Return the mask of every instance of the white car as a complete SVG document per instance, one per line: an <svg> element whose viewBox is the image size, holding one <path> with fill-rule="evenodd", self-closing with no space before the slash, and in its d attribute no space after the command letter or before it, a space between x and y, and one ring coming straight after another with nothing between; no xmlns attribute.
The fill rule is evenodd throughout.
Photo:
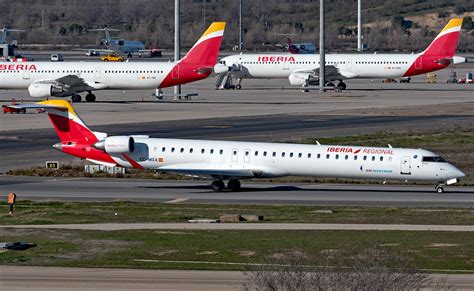
<svg viewBox="0 0 474 291"><path fill-rule="evenodd" d="M52 54L51 57L51 62L62 62L63 60L63 56L60 54Z"/></svg>

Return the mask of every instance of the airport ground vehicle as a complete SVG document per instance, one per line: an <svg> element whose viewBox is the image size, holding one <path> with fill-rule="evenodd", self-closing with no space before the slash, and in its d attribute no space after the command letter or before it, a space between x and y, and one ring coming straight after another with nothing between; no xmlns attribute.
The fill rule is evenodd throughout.
<svg viewBox="0 0 474 291"><path fill-rule="evenodd" d="M64 61L63 56L62 54L52 54L51 57L51 62L62 62Z"/></svg>
<svg viewBox="0 0 474 291"><path fill-rule="evenodd" d="M126 59L121 56L119 56L115 54L109 54L100 57L100 60L106 62L124 62L125 60Z"/></svg>
<svg viewBox="0 0 474 291"><path fill-rule="evenodd" d="M25 114L26 113L26 109L24 108L17 108L10 106L6 105L2 105L2 107L4 114L8 113L12 114L13 113L21 113Z"/></svg>
<svg viewBox="0 0 474 291"><path fill-rule="evenodd" d="M141 135L110 136L106 133L91 131L66 100L51 100L32 104L17 105L17 108L42 108L46 110L60 139L54 148L67 154L82 158L102 165L154 170L198 177L210 177L214 179L211 186L214 191L221 191L225 188L224 180L228 180L228 188L234 191L240 190L240 179L281 177L290 175L295 176L354 178L388 180L417 180L437 182L435 189L438 193L443 193L445 184L450 185L458 182L465 174L441 157L428 150L385 147L367 147L342 145L320 145L227 141L154 138Z"/></svg>
<svg viewBox="0 0 474 291"><path fill-rule="evenodd" d="M87 92L86 101L91 102L96 101L96 96L91 92L99 90L123 90L160 89L204 79L210 75L216 63L225 28L225 22L213 22L197 41L188 53L180 60L176 62L68 62L67 66L61 63L49 62L0 63L0 89L27 89L31 97L35 98L64 97L71 96L72 102L79 102L83 99L78 93Z"/></svg>
<svg viewBox="0 0 474 291"><path fill-rule="evenodd" d="M326 86L336 86L343 90L347 88L344 79L361 78L372 79L376 78L387 79L395 79L423 74L443 69L450 65L467 62L465 57L454 56L456 49L462 25L462 18L450 19L449 22L427 48L423 52L416 54L387 54L383 53L337 54L325 54L325 76ZM230 75L237 80L236 90L240 88L242 79L288 79L291 85L300 86L305 89L312 85L319 85L319 54L287 54L263 53L245 54L226 56L216 65L214 70L216 74L220 74L217 88L233 88L227 82L233 78L225 78ZM331 82L339 80L337 85Z"/></svg>

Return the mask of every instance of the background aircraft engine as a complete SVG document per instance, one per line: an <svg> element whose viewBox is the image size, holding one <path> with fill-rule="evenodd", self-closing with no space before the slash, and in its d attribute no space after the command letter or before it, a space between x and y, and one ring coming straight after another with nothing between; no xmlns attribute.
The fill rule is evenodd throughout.
<svg viewBox="0 0 474 291"><path fill-rule="evenodd" d="M36 98L45 98L62 94L64 89L56 87L55 86L51 84L39 83L33 83L29 85L28 90L31 97Z"/></svg>
<svg viewBox="0 0 474 291"><path fill-rule="evenodd" d="M310 73L301 73L295 72L297 73L291 73L289 76L289 81L291 85L298 86L302 86L306 84L306 80L310 79L309 80L309 84L307 85L317 85L319 80L311 75Z"/></svg>
<svg viewBox="0 0 474 291"><path fill-rule="evenodd" d="M111 137L107 137L103 140L96 143L93 146L97 149L104 151L111 154L118 153L129 153L134 152L135 148L135 142L132 136L113 136Z"/></svg>

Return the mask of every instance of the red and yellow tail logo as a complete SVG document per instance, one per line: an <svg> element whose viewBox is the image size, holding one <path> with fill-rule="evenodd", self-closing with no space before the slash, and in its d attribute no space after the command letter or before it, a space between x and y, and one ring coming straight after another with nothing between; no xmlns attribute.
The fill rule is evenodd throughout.
<svg viewBox="0 0 474 291"><path fill-rule="evenodd" d="M439 34L422 54L428 56L436 56L447 57L451 58L455 54L463 19L461 18L453 18L449 22L443 29Z"/></svg>

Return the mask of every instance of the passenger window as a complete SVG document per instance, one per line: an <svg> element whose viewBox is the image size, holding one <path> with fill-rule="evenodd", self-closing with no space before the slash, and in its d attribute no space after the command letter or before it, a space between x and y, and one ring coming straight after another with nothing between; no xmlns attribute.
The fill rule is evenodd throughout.
<svg viewBox="0 0 474 291"><path fill-rule="evenodd" d="M175 150L174 146L173 148L172 146L171 152L174 152Z"/></svg>
<svg viewBox="0 0 474 291"><path fill-rule="evenodd" d="M317 154L317 159L320 159L321 155L322 154Z"/></svg>
<svg viewBox="0 0 474 291"><path fill-rule="evenodd" d="M307 157L310 158L311 158L312 154L311 156L311 153L308 153Z"/></svg>
<svg viewBox="0 0 474 291"><path fill-rule="evenodd" d="M275 157L276 156L276 152L273 152L272 156Z"/></svg>
<svg viewBox="0 0 474 291"><path fill-rule="evenodd" d="M337 153L335 156L335 159L339 159L339 155Z"/></svg>
<svg viewBox="0 0 474 291"><path fill-rule="evenodd" d="M221 156L223 154L223 150L221 148L220 152Z"/></svg>
<svg viewBox="0 0 474 291"><path fill-rule="evenodd" d="M291 151L290 156L291 157L293 157L293 153Z"/></svg>
<svg viewBox="0 0 474 291"><path fill-rule="evenodd" d="M265 156L267 156L267 152L265 150L263 153L263 156L267 157Z"/></svg>
<svg viewBox="0 0 474 291"><path fill-rule="evenodd" d="M246 151L245 154L247 156L249 156L249 151Z"/></svg>
<svg viewBox="0 0 474 291"><path fill-rule="evenodd" d="M375 158L377 157L373 156L372 157L372 161L375 161Z"/></svg>
<svg viewBox="0 0 474 291"><path fill-rule="evenodd" d="M281 156L284 157L285 157L285 152L282 152Z"/></svg>
<svg viewBox="0 0 474 291"><path fill-rule="evenodd" d="M380 161L383 161L383 156L381 156L380 159Z"/></svg>
<svg viewBox="0 0 474 291"><path fill-rule="evenodd" d="M213 154L214 153L214 149L211 149L210 152L210 154Z"/></svg>
<svg viewBox="0 0 474 291"><path fill-rule="evenodd" d="M355 155L354 158L354 160L357 160L358 158L359 157Z"/></svg>
<svg viewBox="0 0 474 291"><path fill-rule="evenodd" d="M181 148L180 151L182 153L184 153L184 148Z"/></svg>
<svg viewBox="0 0 474 291"><path fill-rule="evenodd" d="M255 153L255 156L258 156L258 151L255 151L254 155Z"/></svg>
<svg viewBox="0 0 474 291"><path fill-rule="evenodd" d="M165 152L166 148L164 147L162 147L162 152Z"/></svg>
<svg viewBox="0 0 474 291"><path fill-rule="evenodd" d="M326 157L326 159L329 159L330 158L330 154L327 154Z"/></svg>
<svg viewBox="0 0 474 291"><path fill-rule="evenodd" d="M237 151L234 150L233 153L233 155L237 155Z"/></svg>
<svg viewBox="0 0 474 291"><path fill-rule="evenodd" d="M345 160L348 160L348 155L345 155Z"/></svg>
<svg viewBox="0 0 474 291"><path fill-rule="evenodd" d="M193 153L193 148L190 148L189 152L192 153Z"/></svg>
<svg viewBox="0 0 474 291"><path fill-rule="evenodd" d="M364 161L367 160L367 156L364 156L363 159Z"/></svg>
<svg viewBox="0 0 474 291"><path fill-rule="evenodd" d="M302 157L302 153L299 153L298 156L300 159Z"/></svg>
<svg viewBox="0 0 474 291"><path fill-rule="evenodd" d="M205 149L201 149L201 153L204 154L205 153Z"/></svg>

